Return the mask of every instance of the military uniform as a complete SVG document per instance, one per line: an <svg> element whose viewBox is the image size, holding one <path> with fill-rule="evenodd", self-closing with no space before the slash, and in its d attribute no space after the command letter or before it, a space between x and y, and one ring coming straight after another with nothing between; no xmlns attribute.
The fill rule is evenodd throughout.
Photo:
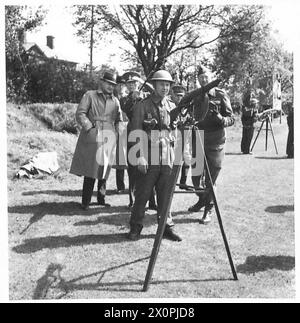
<svg viewBox="0 0 300 323"><path fill-rule="evenodd" d="M120 100L121 108L124 114L125 114L128 121L127 128L127 135L129 135L131 130L132 130L131 124L133 117L133 108L136 104L142 100L142 97L135 99L132 97L132 93L129 93L128 96L124 97ZM128 160L128 167L129 189L129 207L133 206L134 198L134 194L136 179L136 169ZM156 209L155 193L154 189L149 199L149 207L152 209ZM127 143L128 150L130 149L132 145L131 143Z"/></svg>
<svg viewBox="0 0 300 323"><path fill-rule="evenodd" d="M254 125L257 120L258 114L258 110L255 108L243 105L242 110L242 117L241 117L243 128L242 138L241 145L241 149L242 153L247 154L251 153L250 152L250 147L254 132Z"/></svg>
<svg viewBox="0 0 300 323"><path fill-rule="evenodd" d="M290 110L287 117L287 122L289 130L288 135L286 150L287 157L290 158L294 158L294 113L293 108L290 108Z"/></svg>
<svg viewBox="0 0 300 323"><path fill-rule="evenodd" d="M226 133L225 128L234 125L234 116L229 97L223 89L215 88L206 93L204 97L198 97L194 100L195 110L195 119L199 121L202 109L196 109L204 104L208 106L208 111L204 119L197 122L196 124L199 130L204 130L204 149L213 184L215 184L221 169L225 154L224 148L226 140ZM198 211L202 207L210 204L212 200L212 189L210 183L209 176L205 176L205 186L211 189L203 194L199 195L199 202L188 210L192 211ZM201 176L192 176L193 184L197 189L200 184Z"/></svg>
<svg viewBox="0 0 300 323"><path fill-rule="evenodd" d="M135 105L131 125L131 130L144 130L147 134L147 138L141 138L141 143L140 157L146 158L148 165L147 173L143 174L137 171L136 176L136 187L135 200L131 216L130 223L131 228L137 230L141 230L143 226L143 222L145 214L145 206L151 195L153 188L156 187L158 210L158 218L160 217L166 189L169 183L169 178L171 174L174 160L174 149L172 143L172 136L170 130L170 111L175 108L175 104L167 98L162 99L155 94L152 94L148 97ZM151 129L146 125L145 120L150 122L152 120L156 120L156 126ZM169 212L167 222L167 227L171 227L174 225L171 214ZM151 130L158 130L155 135L151 134ZM153 153L155 150L158 154Z"/></svg>

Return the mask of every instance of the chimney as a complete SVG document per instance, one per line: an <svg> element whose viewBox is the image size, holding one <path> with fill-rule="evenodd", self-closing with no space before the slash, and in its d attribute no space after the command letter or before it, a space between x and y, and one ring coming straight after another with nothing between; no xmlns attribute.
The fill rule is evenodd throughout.
<svg viewBox="0 0 300 323"><path fill-rule="evenodd" d="M54 37L52 36L47 36L47 45L50 49L54 49Z"/></svg>

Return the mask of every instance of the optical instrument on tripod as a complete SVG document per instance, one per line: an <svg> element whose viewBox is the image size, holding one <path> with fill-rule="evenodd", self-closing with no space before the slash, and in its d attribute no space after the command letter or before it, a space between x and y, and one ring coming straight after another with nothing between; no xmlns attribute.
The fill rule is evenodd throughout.
<svg viewBox="0 0 300 323"><path fill-rule="evenodd" d="M267 151L268 147L268 135L269 131L271 132L275 148L277 156L278 154L278 152L274 134L273 130L271 117L272 113L277 112L279 111L275 109L268 109L259 114L258 117L262 122L255 139L250 150L252 152L253 149L261 131L264 130L266 131L265 136L265 151ZM263 129L263 127L265 124L265 129Z"/></svg>

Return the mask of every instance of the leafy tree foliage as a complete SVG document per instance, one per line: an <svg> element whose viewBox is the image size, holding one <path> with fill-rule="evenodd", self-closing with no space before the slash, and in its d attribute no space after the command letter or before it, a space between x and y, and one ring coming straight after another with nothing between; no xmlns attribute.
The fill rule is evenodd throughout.
<svg viewBox="0 0 300 323"><path fill-rule="evenodd" d="M5 6L5 49L6 61L7 95L9 99L22 100L26 97L26 92L25 90L28 79L26 72L27 61L24 52L23 44L25 32L35 29L38 26L42 24L46 11L39 7L35 9L24 6Z"/></svg>
<svg viewBox="0 0 300 323"><path fill-rule="evenodd" d="M103 37L99 25L101 26L101 20L103 19L99 12L99 6L93 5L76 5L78 6L73 6L74 12L73 11L74 21L73 25L77 31L77 35L82 42L89 44L90 56L90 63L89 67L90 73L90 77L92 77L93 70L93 57L94 49Z"/></svg>
<svg viewBox="0 0 300 323"><path fill-rule="evenodd" d="M231 16L233 32L230 37L219 39L217 47L213 50L214 60L212 66L216 73L222 77L229 87L232 96L235 100L239 100L244 92L251 88L255 90L263 103L268 104L272 103L272 89L273 75L278 73L281 77L282 91L286 93L291 92L293 83L292 79L293 71L293 64L292 55L285 51L282 45L272 35L270 24L265 17L265 10L258 6L243 6L242 9L246 14L243 20L236 21L236 16Z"/></svg>
<svg viewBox="0 0 300 323"><path fill-rule="evenodd" d="M146 75L153 71L165 66L167 58L186 49L198 49L220 38L225 37L231 32L232 26L227 22L230 11L227 6L214 7L210 5L206 6L186 5L122 5L117 7L107 6L99 6L99 10L104 19L103 31L110 32L115 32L122 36L135 50ZM203 32L209 28L218 31L210 36Z"/></svg>

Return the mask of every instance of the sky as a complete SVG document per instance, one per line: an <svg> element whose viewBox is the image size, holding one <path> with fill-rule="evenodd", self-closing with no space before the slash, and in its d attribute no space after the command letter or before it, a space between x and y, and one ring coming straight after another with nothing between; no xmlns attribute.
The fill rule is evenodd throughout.
<svg viewBox="0 0 300 323"><path fill-rule="evenodd" d="M88 44L82 44L76 35L76 31L72 24L73 19L71 14L71 10L67 10L64 6L68 3L64 3L64 5L60 4L50 7L48 14L45 20L45 25L35 30L34 32L27 34L27 41L46 45L46 36L51 35L55 37L54 42L56 50L66 57L81 64L89 63L89 53ZM273 0L269 18L274 22L273 25L274 30L278 30L278 36L284 43L284 47L291 52L299 45L300 35L300 29L297 25L300 14L299 5L295 6L295 0L291 1L288 0L274 1ZM113 41L109 44L104 43L99 45L95 50L94 55L94 65L98 66L102 64L106 64L117 67L123 72L125 68L120 59L122 51L122 47L128 48L128 44L120 39L115 39L115 44Z"/></svg>

